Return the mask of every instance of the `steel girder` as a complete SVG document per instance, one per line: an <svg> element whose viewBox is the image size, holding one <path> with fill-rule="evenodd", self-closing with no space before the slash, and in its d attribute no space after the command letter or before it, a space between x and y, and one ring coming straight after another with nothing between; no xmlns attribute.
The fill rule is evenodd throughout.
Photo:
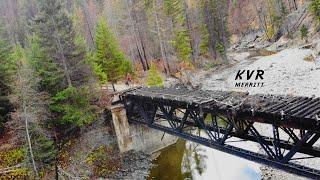
<svg viewBox="0 0 320 180"><path fill-rule="evenodd" d="M320 134L316 132L303 130L297 130L286 127L280 127L277 125L263 124L266 126L271 126L272 132L268 135L263 136L259 129L253 125L262 123L245 120L237 118L237 113L232 109L227 109L225 113L227 117L222 117L215 109L209 110L205 110L200 106L183 105L166 103L141 99L141 98L136 99L132 97L123 99L129 121L135 123L144 124L152 128L157 129L166 133L210 147L245 159L260 163L292 173L310 178L320 179L320 170L307 167L291 161L297 159L304 159L312 157L320 157L320 150L312 145L319 139ZM228 144L227 139L234 137L244 140L258 143L261 147L261 152L255 152L241 148ZM195 135L189 129L198 129L205 132L206 136ZM279 130L282 130L289 139L285 140L280 138ZM309 155L308 157L304 157L294 158L297 152ZM166 121L168 126L161 122Z"/></svg>

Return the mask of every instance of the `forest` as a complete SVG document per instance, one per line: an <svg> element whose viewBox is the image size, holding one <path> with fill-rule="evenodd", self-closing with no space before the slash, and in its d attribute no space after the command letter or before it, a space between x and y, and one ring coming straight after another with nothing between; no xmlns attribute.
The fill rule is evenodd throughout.
<svg viewBox="0 0 320 180"><path fill-rule="evenodd" d="M320 0L113 0L0 0L0 175L0 179L45 179L57 177L85 177L90 178L103 177L107 178L121 166L123 157L118 154L115 145L96 145L83 150L77 148L81 135L109 117L106 110L110 107L110 96L117 91L121 91L130 76L130 86L166 86L168 80L177 78L180 83L188 85L192 84L187 72L197 73L201 71L210 71L216 67L227 66L232 62L230 52L240 52L256 49L259 55L273 52L264 49L284 37L292 40L293 45L297 39L303 43L309 43L320 31ZM80 166L70 160L77 152L82 153ZM88 169L89 173L81 174L83 169ZM299 8L305 8L305 12L300 13ZM110 125L102 124L110 131ZM72 173L69 166L75 166ZM117 154L111 157L106 154Z"/></svg>

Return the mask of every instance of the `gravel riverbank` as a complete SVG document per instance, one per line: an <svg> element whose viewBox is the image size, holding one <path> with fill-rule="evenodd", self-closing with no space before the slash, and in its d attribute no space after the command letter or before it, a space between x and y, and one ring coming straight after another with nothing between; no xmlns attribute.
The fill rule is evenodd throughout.
<svg viewBox="0 0 320 180"><path fill-rule="evenodd" d="M234 66L217 73L213 73L213 75L207 78L202 81L202 88L206 90L224 90L247 91L251 94L263 93L280 94L288 95L286 94L305 96L315 96L320 97L320 66L314 62L303 60L307 57L316 52L310 49L293 48L291 49L287 49L273 55L258 58L251 60L244 59ZM256 69L264 70L263 81L265 86L261 87L235 87L235 83L239 81L234 79L239 70L258 70Z"/></svg>
<svg viewBox="0 0 320 180"><path fill-rule="evenodd" d="M209 76L207 76L199 81L199 77L194 77L193 82L198 85L200 81L203 90L220 90L245 91L251 94L277 94L288 95L286 94L301 96L311 96L320 97L320 71L319 62L315 63L314 61L307 61L305 58L316 53L313 49L291 48L269 56L250 58L242 55L240 59L236 59L237 62L232 67L224 69L220 71L214 72ZM235 77L239 70L258 70L256 69L264 70L263 81L265 86L261 87L235 87L236 82ZM290 179L306 179L279 170L264 166L261 166L261 175L262 179L279 179L283 180ZM320 162L314 159L309 159L308 162L300 162L303 164L316 164ZM271 133L266 129L262 128L267 133Z"/></svg>

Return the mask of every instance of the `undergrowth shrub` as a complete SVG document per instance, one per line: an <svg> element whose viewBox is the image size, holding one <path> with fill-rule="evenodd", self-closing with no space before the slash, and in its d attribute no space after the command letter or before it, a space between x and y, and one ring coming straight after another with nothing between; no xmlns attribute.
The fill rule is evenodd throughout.
<svg viewBox="0 0 320 180"><path fill-rule="evenodd" d="M14 149L3 151L0 152L0 169L4 169L9 167L13 167L23 162L25 159L26 152L25 151L23 148L16 148ZM10 169L7 173L0 174L0 179L27 179L28 177L28 169L22 166L20 167L18 167Z"/></svg>
<svg viewBox="0 0 320 180"><path fill-rule="evenodd" d="M156 65L152 63L149 72L148 70L147 85L150 86L155 86L162 87L164 86L163 81L163 80L160 74L157 70L157 69Z"/></svg>
<svg viewBox="0 0 320 180"><path fill-rule="evenodd" d="M93 166L93 171L95 176L100 177L109 177L107 176L117 171L121 164L121 159L119 155L115 152L115 148L113 147L100 146L99 148L98 148L88 155L86 161L88 164Z"/></svg>

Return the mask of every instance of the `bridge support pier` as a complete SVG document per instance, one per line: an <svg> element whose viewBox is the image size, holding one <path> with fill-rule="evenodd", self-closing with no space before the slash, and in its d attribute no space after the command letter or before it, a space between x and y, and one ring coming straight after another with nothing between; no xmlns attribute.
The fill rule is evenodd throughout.
<svg viewBox="0 0 320 180"><path fill-rule="evenodd" d="M126 152L133 149L132 145L133 143L132 139L129 128L130 129L128 121L126 114L126 110L125 110L123 105L116 105L111 107L112 117L113 121L113 125L115 130L116 135L119 149L121 153Z"/></svg>

